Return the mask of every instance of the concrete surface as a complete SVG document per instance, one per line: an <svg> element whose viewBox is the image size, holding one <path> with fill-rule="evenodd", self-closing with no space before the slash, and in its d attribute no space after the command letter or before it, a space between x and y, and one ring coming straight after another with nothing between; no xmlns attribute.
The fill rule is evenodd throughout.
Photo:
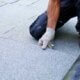
<svg viewBox="0 0 80 80"><path fill-rule="evenodd" d="M49 49L45 51L41 50L39 46L37 45L37 41L36 41L30 36L29 31L29 26L36 18L36 17L47 9L47 6L48 0L0 0L0 64L0 80L54 80L62 80L66 74L72 66L75 61L76 61L80 54L79 42L78 35L75 29L75 25L77 20L74 18L64 25L64 27L59 30L56 34L56 37L54 42L55 46L54 49Z"/></svg>

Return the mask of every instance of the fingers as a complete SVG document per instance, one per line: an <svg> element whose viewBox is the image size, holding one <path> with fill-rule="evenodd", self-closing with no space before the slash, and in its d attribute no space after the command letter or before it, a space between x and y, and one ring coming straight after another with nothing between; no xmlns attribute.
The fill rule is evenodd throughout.
<svg viewBox="0 0 80 80"><path fill-rule="evenodd" d="M40 39L38 43L41 47L44 51L46 49L48 45L48 41L46 40Z"/></svg>
<svg viewBox="0 0 80 80"><path fill-rule="evenodd" d="M42 49L45 50L46 49L48 45L48 41L43 40L45 41L43 41Z"/></svg>

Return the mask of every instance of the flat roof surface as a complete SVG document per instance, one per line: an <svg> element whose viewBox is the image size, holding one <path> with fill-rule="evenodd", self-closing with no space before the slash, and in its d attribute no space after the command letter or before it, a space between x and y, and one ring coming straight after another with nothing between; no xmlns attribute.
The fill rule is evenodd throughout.
<svg viewBox="0 0 80 80"><path fill-rule="evenodd" d="M68 23L67 23L60 29L56 32L56 35L54 43L55 45L54 49L48 49L44 51L38 46L37 41L32 38L29 33L29 27L34 20L42 13L47 9L48 0L7 0L9 1L4 0L0 0L0 80L26 80L24 79L31 80L62 80L66 74L80 55L80 51L79 44L78 34L76 31L75 27L77 20L76 18L71 19Z"/></svg>

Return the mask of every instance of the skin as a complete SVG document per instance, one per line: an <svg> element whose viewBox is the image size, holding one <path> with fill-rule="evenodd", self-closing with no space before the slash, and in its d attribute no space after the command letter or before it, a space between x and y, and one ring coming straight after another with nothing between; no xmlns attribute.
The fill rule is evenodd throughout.
<svg viewBox="0 0 80 80"><path fill-rule="evenodd" d="M39 41L39 44L42 48L43 49L45 50L49 44L49 43L53 38L55 34L55 30L57 22L59 17L60 9L60 4L59 0L49 0L48 10L47 13L48 17L47 28L45 33Z"/></svg>
<svg viewBox="0 0 80 80"><path fill-rule="evenodd" d="M48 12L48 22L47 27L54 29L56 28L56 25L59 17L60 9L60 0L49 0L48 9L47 14Z"/></svg>

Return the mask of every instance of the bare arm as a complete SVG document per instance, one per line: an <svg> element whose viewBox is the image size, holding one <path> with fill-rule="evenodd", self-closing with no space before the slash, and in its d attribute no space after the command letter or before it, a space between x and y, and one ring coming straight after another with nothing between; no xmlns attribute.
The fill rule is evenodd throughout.
<svg viewBox="0 0 80 80"><path fill-rule="evenodd" d="M61 0L49 0L48 11L47 10L48 14L48 19L47 28L45 33L39 40L39 45L43 48L41 49L46 49L50 43L53 38L54 40L55 34L55 30L57 22L59 17L60 9L60 2L59 1Z"/></svg>
<svg viewBox="0 0 80 80"><path fill-rule="evenodd" d="M60 9L60 0L49 0L48 11L48 22L47 26L50 28L51 28L55 29L56 27L57 22L59 17Z"/></svg>

